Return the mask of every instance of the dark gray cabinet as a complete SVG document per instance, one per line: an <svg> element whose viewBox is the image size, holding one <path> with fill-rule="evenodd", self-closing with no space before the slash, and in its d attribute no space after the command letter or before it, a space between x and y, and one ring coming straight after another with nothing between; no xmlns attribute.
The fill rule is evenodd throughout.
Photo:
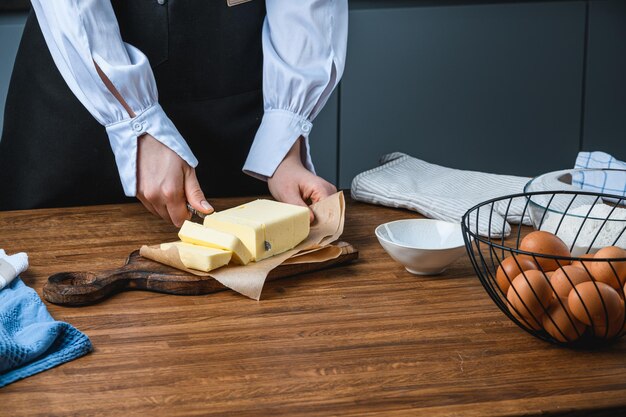
<svg viewBox="0 0 626 417"><path fill-rule="evenodd" d="M338 138L337 134L338 112L339 112L337 90L331 96L323 109L314 121L314 126L311 132L309 140L311 154L317 174L333 184L337 184L337 156Z"/></svg>
<svg viewBox="0 0 626 417"><path fill-rule="evenodd" d="M579 147L585 16L585 1L562 2L431 6L404 7L400 8L355 8L351 11L347 65L341 88L339 182L341 187L349 187L353 177L361 171L374 167L382 154L393 151L402 151L431 162L461 168L522 175L529 175L572 166Z"/></svg>
<svg viewBox="0 0 626 417"><path fill-rule="evenodd" d="M587 59L584 120L584 133L583 150L602 150L610 153L622 160L626 160L626 0L594 0L589 3L589 31Z"/></svg>

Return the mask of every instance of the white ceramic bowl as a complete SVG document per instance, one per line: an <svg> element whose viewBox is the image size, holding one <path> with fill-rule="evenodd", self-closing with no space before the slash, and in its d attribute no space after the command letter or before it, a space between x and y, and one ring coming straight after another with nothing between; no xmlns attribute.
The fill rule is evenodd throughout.
<svg viewBox="0 0 626 417"><path fill-rule="evenodd" d="M626 184L626 170L610 169L568 169L544 174L529 181L524 188L525 193L538 192L542 193L528 196L529 201L528 210L535 229L547 231L555 234L565 242L573 256L580 256L588 252L593 254L605 246L618 246L626 248L626 203L622 200L600 198L596 195L582 195L577 192L601 192L592 188L586 189L581 185L584 179L594 179L596 183L604 182L620 189ZM553 193L560 190L574 192L565 194ZM622 203L617 205L612 203Z"/></svg>
<svg viewBox="0 0 626 417"><path fill-rule="evenodd" d="M466 252L465 245L460 224L430 219L405 219L382 224L376 228L375 233L381 245L393 259L402 264L408 272L419 275L434 275L442 273L456 260Z"/></svg>

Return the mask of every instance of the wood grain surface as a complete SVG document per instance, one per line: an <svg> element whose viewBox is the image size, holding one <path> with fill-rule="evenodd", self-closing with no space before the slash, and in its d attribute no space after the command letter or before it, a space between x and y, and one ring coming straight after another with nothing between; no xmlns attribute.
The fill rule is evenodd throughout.
<svg viewBox="0 0 626 417"><path fill-rule="evenodd" d="M377 242L373 230L381 222L417 216L410 212L348 202L344 239L360 250L360 260L349 265L268 283L259 303L229 291L203 296L176 296L144 292L127 292L89 307L71 308L47 304L53 317L74 324L91 338L96 351L84 357L0 389L0 416L133 415L151 416L216 415L256 416L289 415L399 416L404 415L449 416L585 415L626 416L626 341L621 341L606 348L592 351L564 349L535 339L515 326L487 297L466 256L458 261L444 275L436 277L414 277L390 259ZM70 270L101 270L119 266L133 249L173 239L177 230L145 212L141 205L122 205L0 213L0 246L9 252L28 251L31 266L22 279L40 293L49 274ZM247 199L226 199L211 201L219 209L242 203Z"/></svg>

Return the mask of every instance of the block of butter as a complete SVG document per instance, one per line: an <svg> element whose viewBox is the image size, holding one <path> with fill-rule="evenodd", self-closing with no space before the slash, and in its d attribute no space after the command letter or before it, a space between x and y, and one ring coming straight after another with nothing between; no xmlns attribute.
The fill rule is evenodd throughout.
<svg viewBox="0 0 626 417"><path fill-rule="evenodd" d="M183 264L188 268L208 272L212 270L228 264L232 256L232 252L224 250L182 242L172 242L170 243L164 243L160 245L161 250L166 250L173 246L177 247L180 258Z"/></svg>
<svg viewBox="0 0 626 417"><path fill-rule="evenodd" d="M252 256L250 252L247 248L237 236L208 228L200 224L189 221L185 221L178 234L179 238L184 242L202 246L210 247L230 251L233 253L232 258L233 262L245 265L252 260Z"/></svg>
<svg viewBox="0 0 626 417"><path fill-rule="evenodd" d="M269 200L260 199L232 208L214 213L204 218L204 226L237 236L249 250L253 259L257 261L279 254L295 247L308 236L310 227L310 213L308 208Z"/></svg>

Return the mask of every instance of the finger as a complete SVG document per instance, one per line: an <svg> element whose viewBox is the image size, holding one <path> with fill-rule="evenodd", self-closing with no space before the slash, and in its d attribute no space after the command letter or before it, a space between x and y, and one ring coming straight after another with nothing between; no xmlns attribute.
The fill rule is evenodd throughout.
<svg viewBox="0 0 626 417"><path fill-rule="evenodd" d="M170 202L166 207L170 218L172 223L177 227L181 227L184 221L190 219L192 215L187 208L184 201Z"/></svg>
<svg viewBox="0 0 626 417"><path fill-rule="evenodd" d="M316 203L324 199L337 192L335 186L328 182L320 178L316 178L318 179L312 183L311 188L307 187L307 191L305 196L308 201L312 204ZM311 223L313 223L315 219L314 212L310 210L311 213L310 218Z"/></svg>
<svg viewBox="0 0 626 417"><path fill-rule="evenodd" d="M193 208L202 213L209 214L214 211L213 207L208 203L201 189L194 169L191 169L186 172L184 184L186 198Z"/></svg>
<svg viewBox="0 0 626 417"><path fill-rule="evenodd" d="M328 194L327 196L329 196L337 193L337 188L334 184L330 183L326 183L326 190Z"/></svg>
<svg viewBox="0 0 626 417"><path fill-rule="evenodd" d="M334 185L330 184L331 183L327 183L319 186L314 190L311 196L311 202L315 203L336 193L337 191Z"/></svg>
<svg viewBox="0 0 626 417"><path fill-rule="evenodd" d="M145 208L154 215L156 216L160 216L158 214L151 203L148 202L143 196L137 195L138 200L142 203Z"/></svg>
<svg viewBox="0 0 626 417"><path fill-rule="evenodd" d="M172 224L172 220L166 207L165 204L153 204L153 206L159 217Z"/></svg>
<svg viewBox="0 0 626 417"><path fill-rule="evenodd" d="M285 203L297 205L306 207L308 206L304 200L299 187L297 184L295 184L284 189L280 196L279 200Z"/></svg>
<svg viewBox="0 0 626 417"><path fill-rule="evenodd" d="M175 226L179 227L183 224L184 220L188 220L190 218L191 214L187 208L183 186L183 180L182 175L177 180L175 179L171 182L164 184L161 191L163 206L167 214L167 217Z"/></svg>
<svg viewBox="0 0 626 417"><path fill-rule="evenodd" d="M281 196L280 200L283 202L309 208L307 204L304 199L298 186L293 187L289 187ZM309 209L310 216L310 221L312 224L315 218L313 212Z"/></svg>

